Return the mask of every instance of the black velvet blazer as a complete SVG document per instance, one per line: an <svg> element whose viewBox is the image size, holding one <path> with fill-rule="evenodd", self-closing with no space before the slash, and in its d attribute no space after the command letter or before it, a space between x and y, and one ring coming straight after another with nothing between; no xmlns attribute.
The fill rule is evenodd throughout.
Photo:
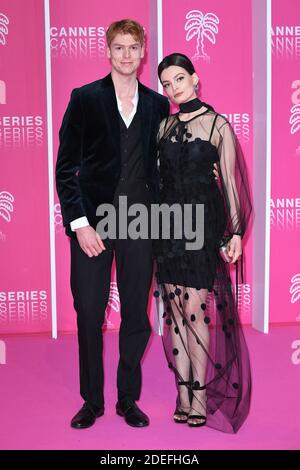
<svg viewBox="0 0 300 470"><path fill-rule="evenodd" d="M97 222L96 211L99 204L104 203L112 203L121 172L120 137L119 115L113 82L110 74L104 78L83 86L72 91L71 98L64 116L59 134L60 142L56 167L56 184L66 233L70 236L75 236L70 227L70 222L85 215L95 229ZM141 112L142 122L143 158L148 185L155 199L158 189L157 151L156 149L157 137L160 121L169 114L168 99L139 83L139 105Z"/></svg>

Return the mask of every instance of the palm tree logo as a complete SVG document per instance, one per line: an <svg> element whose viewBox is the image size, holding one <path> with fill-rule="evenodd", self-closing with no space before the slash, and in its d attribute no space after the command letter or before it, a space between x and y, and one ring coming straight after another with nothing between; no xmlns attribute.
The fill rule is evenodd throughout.
<svg viewBox="0 0 300 470"><path fill-rule="evenodd" d="M291 111L291 115L289 121L289 122L291 125L291 134L295 134L300 128L300 104L296 104L292 106Z"/></svg>
<svg viewBox="0 0 300 470"><path fill-rule="evenodd" d="M291 303L293 304L300 300L300 274L295 274L291 279L291 284L292 284L290 288L291 299Z"/></svg>
<svg viewBox="0 0 300 470"><path fill-rule="evenodd" d="M8 29L7 25L9 24L9 20L8 20L7 16L2 13L0 13L0 44L5 45L6 43L6 36L8 33Z"/></svg>
<svg viewBox="0 0 300 470"><path fill-rule="evenodd" d="M197 35L197 41L196 52L193 57L193 59L202 59L209 63L210 57L204 50L204 38L208 39L212 44L216 44L216 40L215 36L218 32L219 18L213 13L206 13L205 15L199 10L190 10L186 16L185 31L187 31L186 40L189 41Z"/></svg>
<svg viewBox="0 0 300 470"><path fill-rule="evenodd" d="M107 306L108 307L112 308L115 312L119 312L120 310L120 301L118 289L117 284L116 282L111 282L110 285L110 290L108 302ZM109 320L108 316L109 316L108 308L107 308L105 314L104 326L105 326L110 329L112 329L116 326Z"/></svg>
<svg viewBox="0 0 300 470"><path fill-rule="evenodd" d="M11 214L13 211L13 206L14 198L12 194L6 191L1 191L0 194L0 217L4 218L5 222L10 222L11 220Z"/></svg>

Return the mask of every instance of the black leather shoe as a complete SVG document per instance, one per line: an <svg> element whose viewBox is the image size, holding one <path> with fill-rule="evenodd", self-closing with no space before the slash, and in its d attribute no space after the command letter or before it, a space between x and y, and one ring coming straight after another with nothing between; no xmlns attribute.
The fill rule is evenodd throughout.
<svg viewBox="0 0 300 470"><path fill-rule="evenodd" d="M71 423L71 427L78 429L83 429L91 427L95 422L97 418L103 415L104 413L104 407L98 407L94 405L87 402L84 403L84 404L77 414L72 418Z"/></svg>
<svg viewBox="0 0 300 470"><path fill-rule="evenodd" d="M116 406L116 411L118 415L123 417L128 425L135 427L144 427L149 425L149 419L146 414L141 411L138 407L133 400L128 399L117 403Z"/></svg>

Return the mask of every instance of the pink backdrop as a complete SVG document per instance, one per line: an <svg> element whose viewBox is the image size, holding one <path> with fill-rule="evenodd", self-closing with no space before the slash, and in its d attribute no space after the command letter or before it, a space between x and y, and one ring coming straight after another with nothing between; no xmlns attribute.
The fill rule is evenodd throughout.
<svg viewBox="0 0 300 470"><path fill-rule="evenodd" d="M4 333L49 331L51 326L49 232L46 113L44 37L43 0L14 0L0 0L0 78L1 82L0 101L0 146L1 162L0 185L0 248L1 270L0 303L0 331Z"/></svg>
<svg viewBox="0 0 300 470"><path fill-rule="evenodd" d="M201 85L200 94L202 99L212 105L218 112L227 116L233 127L240 141L244 151L250 175L252 174L252 70L251 53L245 54L245 51L251 51L251 0L229 0L225 2L218 0L187 0L183 2L179 0L164 0L163 7L164 55L177 51L186 54L192 59L199 76ZM239 298L242 323L251 323L252 293L252 242L251 237L246 240L245 256L247 268L244 285L239 284ZM176 12L170 23L170 15L172 11Z"/></svg>
<svg viewBox="0 0 300 470"><path fill-rule="evenodd" d="M74 0L52 0L50 4L51 18L51 42L52 70L54 153L56 156L58 147L58 132L65 109L72 89L105 76L110 70L110 64L106 56L106 49L105 32L109 24L117 19L132 17L143 24L147 35L149 30L150 2L146 1L141 2L134 0L124 2L120 0L114 3L114 8L108 3L101 2L101 9L98 0L85 0L83 9L82 2L74 2ZM56 198L56 242L58 325L59 330L75 330L76 326L71 294L69 286L70 268L69 243L64 233L60 213L58 198ZM117 328L119 324L119 303L113 267L110 301L110 305L107 310L106 328ZM151 51L147 39L148 52L143 62L140 78L143 83L149 84L149 55Z"/></svg>
<svg viewBox="0 0 300 470"><path fill-rule="evenodd" d="M277 0L273 0L273 12L272 57L273 61L272 138L272 192L271 215L271 266L270 289L270 322L291 322L300 321L300 268L299 264L300 254L299 240L300 218L299 178L300 170L300 43L299 0L288 0L284 2Z"/></svg>
<svg viewBox="0 0 300 470"><path fill-rule="evenodd" d="M0 187L0 247L1 253L0 329L1 333L50 331L51 326L47 152L46 115L46 95L43 0L0 0L0 140L1 162ZM294 322L299 319L300 277L297 248L300 200L297 196L300 148L300 78L299 73L300 31L296 21L299 5L297 0L273 0L273 107L271 241L271 289L270 322ZM252 119L251 0L201 0L163 0L163 55L179 50L192 57L201 81L201 97L229 118L244 150L250 174L252 174ZM146 27L148 53L140 77L142 82L150 87L157 67L155 1L115 0L113 7L97 0L50 0L53 113L54 159L56 160L59 127L72 89L102 77L109 72L109 64L105 55L105 30L111 21L125 17L134 17ZM75 330L76 326L69 285L70 262L68 241L64 234L57 196L54 209L56 238L58 329L62 331ZM251 322L252 293L251 237L246 242L246 284L239 286L242 322ZM117 328L119 324L119 306L118 295L113 274L107 328ZM204 28L198 22L203 14L205 18Z"/></svg>

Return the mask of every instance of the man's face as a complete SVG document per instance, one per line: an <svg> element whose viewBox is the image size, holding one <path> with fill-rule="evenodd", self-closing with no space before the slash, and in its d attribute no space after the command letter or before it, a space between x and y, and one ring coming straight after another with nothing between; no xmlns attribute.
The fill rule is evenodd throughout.
<svg viewBox="0 0 300 470"><path fill-rule="evenodd" d="M130 34L120 34L120 33L116 35L111 44L107 49L107 56L111 61L112 69L122 75L129 76L136 72L140 64L141 60L144 56L144 47Z"/></svg>

